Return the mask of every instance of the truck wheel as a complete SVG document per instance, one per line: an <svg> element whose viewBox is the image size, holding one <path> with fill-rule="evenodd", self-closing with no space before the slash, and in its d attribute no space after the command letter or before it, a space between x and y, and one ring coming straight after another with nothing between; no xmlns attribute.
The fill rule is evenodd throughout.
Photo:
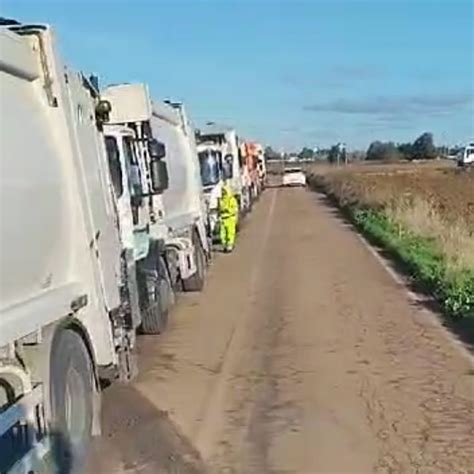
<svg viewBox="0 0 474 474"><path fill-rule="evenodd" d="M196 272L192 276L185 280L183 280L183 289L188 292L195 291L200 291L203 289L205 281L206 263L206 257L203 249L201 243L200 239L195 232L193 235L193 244L195 249L194 256L196 264Z"/></svg>
<svg viewBox="0 0 474 474"><path fill-rule="evenodd" d="M50 361L50 390L52 421L53 456L59 472L78 473L84 464L92 434L94 386L92 364L87 349L80 336L74 330L63 330L54 337Z"/></svg>
<svg viewBox="0 0 474 474"><path fill-rule="evenodd" d="M141 329L144 334L161 334L167 328L169 311L174 302L174 293L166 265L163 258L160 256L157 269L147 269L142 272L143 281L141 286L142 288L142 322Z"/></svg>

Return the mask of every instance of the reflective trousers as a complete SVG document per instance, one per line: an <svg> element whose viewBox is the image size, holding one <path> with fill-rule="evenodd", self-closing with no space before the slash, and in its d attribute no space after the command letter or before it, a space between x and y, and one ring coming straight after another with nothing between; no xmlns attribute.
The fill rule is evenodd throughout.
<svg viewBox="0 0 474 474"><path fill-rule="evenodd" d="M222 246L226 249L232 249L235 243L236 235L237 217L226 217L221 219L220 228L220 237Z"/></svg>

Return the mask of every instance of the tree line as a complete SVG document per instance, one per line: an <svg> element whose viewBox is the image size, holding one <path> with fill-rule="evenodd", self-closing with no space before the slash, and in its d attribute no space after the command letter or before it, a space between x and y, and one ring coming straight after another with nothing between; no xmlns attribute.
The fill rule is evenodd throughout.
<svg viewBox="0 0 474 474"><path fill-rule="evenodd" d="M430 133L426 132L421 135L412 143L406 143L396 144L392 142L387 142L375 141L370 144L366 154L366 160L381 160L383 161L410 160L435 159L439 154L437 149L434 144L433 135Z"/></svg>
<svg viewBox="0 0 474 474"><path fill-rule="evenodd" d="M397 143L390 141L373 141L369 146L366 152L362 151L346 151L339 143L329 148L324 148L312 149L307 147L303 147L300 152L287 153L283 155L275 151L269 145L265 150L265 155L267 159L274 160L282 159L289 156L296 156L301 160L321 160L328 161L332 163L338 162L362 160L377 161L387 161L436 159L439 156L448 154L450 150L446 147L435 147L432 133L425 132L412 142L402 143Z"/></svg>

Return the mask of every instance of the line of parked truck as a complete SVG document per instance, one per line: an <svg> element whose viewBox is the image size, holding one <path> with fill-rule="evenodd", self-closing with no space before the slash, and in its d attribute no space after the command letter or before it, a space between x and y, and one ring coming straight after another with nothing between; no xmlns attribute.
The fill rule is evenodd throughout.
<svg viewBox="0 0 474 474"><path fill-rule="evenodd" d="M68 465L73 473L83 465L91 435L100 433L100 388L103 381L130 380L136 372L135 352L137 334L160 334L166 327L169 313L179 291L201 291L219 227L218 203L224 185L229 186L239 202L240 214L244 217L264 188L266 169L261 145L240 140L234 129L211 123L195 132L182 103L152 100L147 84L123 84L100 88L97 79L73 71L61 61L51 27L44 25L21 24L10 20L0 20L0 147L1 151L0 224L0 472L29 473L48 465Z"/></svg>

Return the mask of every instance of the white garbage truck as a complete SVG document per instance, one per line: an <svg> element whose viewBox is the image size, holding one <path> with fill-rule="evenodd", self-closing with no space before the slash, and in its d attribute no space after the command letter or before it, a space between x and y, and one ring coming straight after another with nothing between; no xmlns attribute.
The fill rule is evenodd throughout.
<svg viewBox="0 0 474 474"><path fill-rule="evenodd" d="M162 194L168 187L168 177L166 164L163 159L166 154L166 147L152 138L144 144L151 162L150 179L148 183L140 158L140 150L137 144L135 130L124 126L104 124L104 129L106 150L112 185L116 199L123 252L127 256L128 268L127 272L136 283L137 291L131 292L130 297L133 303L132 313L142 334L160 334L167 326L169 312L175 300L175 295L167 260L163 240L153 239L150 231L151 215L146 202L154 196Z"/></svg>
<svg viewBox="0 0 474 474"><path fill-rule="evenodd" d="M219 235L220 220L219 219L219 200L221 199L224 182L223 157L221 146L212 142L200 142L197 147L200 166L200 170L208 216L208 236L213 241L217 239Z"/></svg>
<svg viewBox="0 0 474 474"><path fill-rule="evenodd" d="M238 201L241 215L247 214L251 207L249 183L246 182L243 172L243 166L242 157L240 152L239 141L236 132L233 128L211 122L200 130L197 135L201 172L203 179L209 183L205 188L207 200L212 210L212 206L216 207L221 190L224 183L228 184Z"/></svg>
<svg viewBox="0 0 474 474"><path fill-rule="evenodd" d="M74 472L82 465L91 435L99 431L99 381L102 377L127 379L134 373L131 354L139 321L133 311L136 282L128 269L134 262L122 243L117 204L105 149L103 128L110 111L110 104L100 98L92 82L64 65L58 55L52 30L49 26L16 24L11 21L1 21L0 34L0 233L0 472L36 472L38 464L51 463L55 472Z"/></svg>
<svg viewBox="0 0 474 474"><path fill-rule="evenodd" d="M111 112L106 130L107 140L113 140L114 131L123 127L133 131L133 143L136 155L137 168L132 174L140 184L139 201L143 214L143 220L139 226L146 229L149 240L149 248L154 249L151 256L146 257L148 272L158 257L163 263L164 273L168 275L173 289L182 288L187 291L200 291L204 284L207 261L210 256L210 248L207 236L208 217L204 197L194 134L183 105L179 103L152 101L147 84L121 84L107 87L101 94L111 105ZM161 193L153 193L153 177L158 176L157 182L164 181L159 176L166 174L166 182ZM166 164L166 173L162 171L163 164ZM160 278L159 268L155 277Z"/></svg>

